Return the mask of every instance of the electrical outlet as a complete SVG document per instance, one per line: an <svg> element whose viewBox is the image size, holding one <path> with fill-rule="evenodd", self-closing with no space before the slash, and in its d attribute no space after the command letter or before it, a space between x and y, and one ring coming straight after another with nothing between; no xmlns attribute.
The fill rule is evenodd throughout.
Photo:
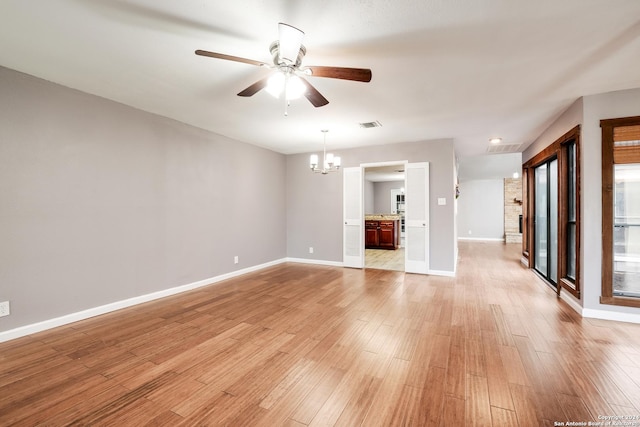
<svg viewBox="0 0 640 427"><path fill-rule="evenodd" d="M313 247L309 247L309 253L312 254L314 253L314 249Z"/></svg>
<svg viewBox="0 0 640 427"><path fill-rule="evenodd" d="M3 301L5 302L0 302L0 317L6 316L10 315L10 302L8 301Z"/></svg>
<svg viewBox="0 0 640 427"><path fill-rule="evenodd" d="M238 256L234 256L234 264L238 264L239 262L239 258Z"/></svg>

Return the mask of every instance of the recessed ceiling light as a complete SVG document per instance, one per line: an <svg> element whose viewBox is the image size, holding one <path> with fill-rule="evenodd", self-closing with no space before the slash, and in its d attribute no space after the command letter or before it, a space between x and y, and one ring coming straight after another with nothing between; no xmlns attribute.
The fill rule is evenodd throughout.
<svg viewBox="0 0 640 427"><path fill-rule="evenodd" d="M502 138L494 137L496 138L492 138L488 141L490 141L490 143L494 144L498 144L502 142Z"/></svg>

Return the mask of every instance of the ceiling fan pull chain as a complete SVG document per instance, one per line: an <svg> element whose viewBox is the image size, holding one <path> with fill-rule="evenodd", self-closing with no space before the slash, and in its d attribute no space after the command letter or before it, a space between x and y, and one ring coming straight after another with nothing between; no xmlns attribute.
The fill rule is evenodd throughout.
<svg viewBox="0 0 640 427"><path fill-rule="evenodd" d="M284 85L283 96L285 104L285 108L284 113L285 117L288 116L288 108L290 103L289 100L288 92L289 80L289 73L287 72L288 73L284 73L285 80L284 81Z"/></svg>

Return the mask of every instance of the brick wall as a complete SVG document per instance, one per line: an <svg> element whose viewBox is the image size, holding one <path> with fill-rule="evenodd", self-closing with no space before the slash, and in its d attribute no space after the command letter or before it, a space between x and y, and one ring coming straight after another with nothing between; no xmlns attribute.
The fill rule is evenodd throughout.
<svg viewBox="0 0 640 427"><path fill-rule="evenodd" d="M522 242L522 235L519 231L519 217L522 213L522 181L520 178L516 179L508 178L504 180L504 217L505 239L506 243L518 243Z"/></svg>

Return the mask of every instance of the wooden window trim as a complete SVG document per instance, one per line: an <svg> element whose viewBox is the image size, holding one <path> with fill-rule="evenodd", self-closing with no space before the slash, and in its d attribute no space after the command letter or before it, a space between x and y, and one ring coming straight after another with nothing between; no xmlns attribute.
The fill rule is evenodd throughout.
<svg viewBox="0 0 640 427"><path fill-rule="evenodd" d="M559 194L559 200L565 203L559 203L559 229L558 272L560 285L574 296L579 299L580 297L579 279L580 275L580 216L580 202L581 198L580 181L580 147L579 140L580 136L578 127L577 131L572 134L571 138L566 139L560 144L561 153L558 157L559 164L558 168ZM569 157L568 152L571 144L575 145L575 189L574 200L576 213L575 222L575 248L576 252L575 267L575 281L568 276L567 260L568 238L569 197L568 193Z"/></svg>
<svg viewBox="0 0 640 427"><path fill-rule="evenodd" d="M535 205L533 200L535 179L534 174L536 167L554 158L558 158L558 181L559 187L558 196L559 200L558 207L558 276L557 291L564 289L579 299L581 294L580 285L580 243L581 217L580 204L581 196L580 183L581 179L580 164L581 155L580 144L580 125L577 125L523 164L523 213L523 234L523 256L527 261L529 269L533 267L530 258L534 252L534 223L531 219L535 214ZM567 247L567 228L566 224L568 214L567 175L568 171L567 148L570 144L575 144L576 168L576 191L575 198L576 220L576 251L575 280L571 280L567 275L566 257Z"/></svg>
<svg viewBox="0 0 640 427"><path fill-rule="evenodd" d="M640 298L617 296L613 295L613 246L614 190L614 127L640 125L640 116L601 120L600 124L602 132L602 242L602 271L600 304L634 307L640 307Z"/></svg>

